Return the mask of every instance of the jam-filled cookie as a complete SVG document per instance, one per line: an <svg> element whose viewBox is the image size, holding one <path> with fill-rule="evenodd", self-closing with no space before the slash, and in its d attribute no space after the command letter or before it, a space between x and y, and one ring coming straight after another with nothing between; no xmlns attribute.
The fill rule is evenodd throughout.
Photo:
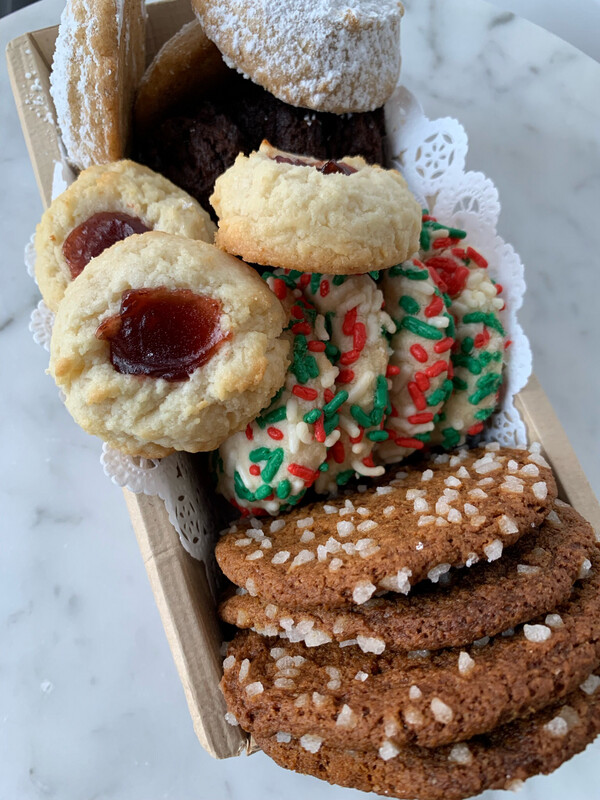
<svg viewBox="0 0 600 800"><path fill-rule="evenodd" d="M290 105L337 113L368 111L383 105L392 93L397 83L400 70L400 23L404 8L398 0L380 0L376 3L351 2L334 0L307 3L271 2L267 0L193 0L192 4L208 36L216 43L227 63Z"/></svg>
<svg viewBox="0 0 600 800"><path fill-rule="evenodd" d="M66 396L66 406L79 425L123 452L146 457L162 457L175 450L210 451L257 416L283 384L288 363L288 342L281 335L287 318L279 300L251 268L206 243L155 231L133 236L112 246L91 262L78 280L70 284L57 312L51 345L50 372Z"/></svg>
<svg viewBox="0 0 600 800"><path fill-rule="evenodd" d="M35 238L36 262L35 266L36 278L46 305L55 312L69 283L77 277L91 260L112 244L134 234L157 230L207 242L213 242L215 228L209 216L194 199L165 178L146 167L128 160L124 160L105 165L91 167L81 173L75 182L52 202L38 225Z"/></svg>
<svg viewBox="0 0 600 800"><path fill-rule="evenodd" d="M330 274L356 274L389 267L405 260L418 249L421 213L419 206L399 172L367 164L360 156L324 161L280 151L263 142L259 150L247 156L239 155L233 166L217 179L210 201L220 220L215 242L220 247L251 262L289 269Z"/></svg>
<svg viewBox="0 0 600 800"><path fill-rule="evenodd" d="M50 78L50 87L62 139L70 162L80 168L115 161L126 154L134 94L145 69L146 14L144 0L67 0L60 23Z"/></svg>

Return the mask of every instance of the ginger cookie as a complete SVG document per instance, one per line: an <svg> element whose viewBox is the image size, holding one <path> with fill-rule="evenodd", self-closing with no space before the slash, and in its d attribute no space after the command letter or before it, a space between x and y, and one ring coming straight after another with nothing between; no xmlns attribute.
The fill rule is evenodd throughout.
<svg viewBox="0 0 600 800"><path fill-rule="evenodd" d="M329 274L357 274L390 267L410 257L418 247L421 213L419 205L399 172L368 164L360 156L324 161L277 150L264 140L259 149L248 156L240 154L232 166L217 179L210 201L220 220L216 241L219 247L250 262L280 268Z"/></svg>
<svg viewBox="0 0 600 800"><path fill-rule="evenodd" d="M176 450L195 452L215 449L228 436L247 425L265 406L284 381L289 343L281 334L287 319L281 303L251 268L204 242L152 231L116 243L91 261L79 277L68 286L56 315L51 344L50 372L66 396L66 406L79 425L123 452L150 458L163 457Z"/></svg>
<svg viewBox="0 0 600 800"><path fill-rule="evenodd" d="M465 450L454 456L442 455L419 467L407 467L388 485L372 487L361 493L350 493L342 499L308 505L266 525L259 520L243 520L226 532L216 546L216 558L223 572L235 584L261 596L264 601L291 607L337 607L350 604L363 605L377 592L392 591L407 594L412 585L427 577L435 582L453 566L471 565L482 558L492 562L501 556L504 547L515 543L524 533L540 525L553 506L557 488L550 469L538 451L503 449L495 443L483 449Z"/></svg>
<svg viewBox="0 0 600 800"><path fill-rule="evenodd" d="M481 561L469 569L447 572L448 582L443 585L424 582L406 597L396 594L373 598L361 606L337 610L291 608L265 601L261 597L234 593L221 604L219 614L225 622L269 636L277 635L291 641L320 644L332 641L345 642L354 640L363 651L379 653L387 648L409 651L460 647L487 636L493 636L555 608L568 599L583 564L596 548L594 530L573 508L557 503L539 530L529 534L504 551L502 558L490 563Z"/></svg>
<svg viewBox="0 0 600 800"><path fill-rule="evenodd" d="M50 79L50 90L55 106L58 123L69 161L79 168L111 162L123 158L127 150L134 95L145 68L145 30L146 14L143 0L68 0L61 18Z"/></svg>
<svg viewBox="0 0 600 800"><path fill-rule="evenodd" d="M314 776L338 785L407 800L459 800L476 795L487 789L520 789L524 780L539 774L548 774L586 747L600 732L600 677L592 673L579 688L566 697L564 702L539 712L528 719L516 721L485 735L466 742L433 749L406 746L399 748L390 743L383 744L378 753L332 747L315 735L307 735L296 741L284 729L272 737L256 736L257 744L282 767Z"/></svg>
<svg viewBox="0 0 600 800"><path fill-rule="evenodd" d="M222 687L230 710L244 729L265 736L284 730L298 737L307 734L316 734L333 746L376 750L387 741L398 747L411 742L428 748L465 740L540 709L572 692L600 663L600 559L597 548L590 566L583 569L592 576L577 584L569 600L547 615L532 620L515 631L459 649L429 651L364 653L355 645L326 644L312 648L248 632L237 634L230 646ZM260 692L253 691L258 683L262 688Z"/></svg>

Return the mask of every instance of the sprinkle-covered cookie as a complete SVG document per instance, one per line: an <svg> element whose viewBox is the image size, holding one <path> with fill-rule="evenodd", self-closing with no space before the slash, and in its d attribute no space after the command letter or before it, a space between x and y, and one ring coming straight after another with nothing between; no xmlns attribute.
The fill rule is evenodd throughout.
<svg viewBox="0 0 600 800"><path fill-rule="evenodd" d="M349 609L292 608L269 602L245 592L232 594L220 605L219 614L225 622L269 636L278 635L293 642L299 641L317 645L331 641L344 642L352 640L365 652L381 653L387 648L407 651L459 647L486 636L493 636L542 614L549 612L567 600L584 563L596 548L594 530L573 508L558 503L547 517L539 530L522 538L493 563L480 562L468 570L447 572L448 583L424 583L407 597L392 593Z"/></svg>
<svg viewBox="0 0 600 800"><path fill-rule="evenodd" d="M296 741L287 731L282 730L272 737L256 736L258 745L281 766L343 786L408 800L462 800L488 789L519 789L528 777L551 772L584 748L600 733L600 677L593 673L562 702L523 720L516 721L484 736L474 738L468 742L432 749L406 746L399 749L389 742L382 746L379 753L331 747L315 735L307 735Z"/></svg>
<svg viewBox="0 0 600 800"><path fill-rule="evenodd" d="M334 643L311 648L248 632L237 634L228 649L222 686L229 708L245 731L271 736L281 729L297 737L315 734L332 746L379 750L387 741L397 747L410 743L433 747L465 740L540 709L572 692L600 663L600 560L597 549L592 562L588 561L583 571L591 576L577 584L570 599L550 614L535 618L515 631L465 647L431 653L419 650L406 654L387 650L382 654L363 653L355 644L341 647Z"/></svg>
<svg viewBox="0 0 600 800"><path fill-rule="evenodd" d="M390 399L391 411L384 428L389 437L377 447L377 457L388 463L400 460L415 450L423 449L430 440L435 418L452 391L450 360L450 350L454 343L454 322L445 308L450 299L439 291L437 273L415 258L383 272L380 283L385 299L385 307L395 323L395 332L390 341L392 351L388 373L391 379Z"/></svg>
<svg viewBox="0 0 600 800"><path fill-rule="evenodd" d="M387 377L389 350L386 335L394 330L393 322L387 313L382 310L383 296L371 276L330 276L306 273L298 278L305 296L324 317L330 338L330 355L339 368L336 384L336 398L344 398L343 404L339 406L340 437L329 451L327 462L329 468L320 475L315 484L317 491L332 494L356 475L372 477L383 475L384 469L373 462L372 452L377 442L387 439L388 435L383 429L385 415L389 411Z"/></svg>
<svg viewBox="0 0 600 800"><path fill-rule="evenodd" d="M504 546L515 543L528 529L539 526L552 507L557 489L549 467L538 452L504 449L493 443L484 449L465 450L454 456L439 456L427 466L400 471L389 485L379 486L327 503L314 503L263 526L261 520L247 520L227 531L216 547L216 557L223 571L235 584L263 597L267 601L297 607L361 605L379 591L409 592L411 585L427 577L435 581L453 566L470 565L481 559L494 560L501 556Z"/></svg>
<svg viewBox="0 0 600 800"><path fill-rule="evenodd" d="M221 445L216 463L219 491L245 514L276 514L297 504L319 476L328 450L340 437L337 409L347 398L346 392L335 392L335 381L338 371L326 356L327 336L323 319L302 296L295 277L282 275L267 277L267 283L286 308L290 320L288 334L291 339L291 361L284 386L279 390L268 407L242 431L235 434Z"/></svg>
<svg viewBox="0 0 600 800"><path fill-rule="evenodd" d="M463 443L467 436L480 433L497 404L502 378L506 335L499 313L504 308L504 301L498 296L502 287L492 281L487 272L487 260L469 244L464 231L442 225L432 216L424 214L421 235L421 249L419 255L425 265L439 276L440 286L451 300L450 312L454 318L456 331L451 356L453 368L453 390L439 415L439 420L431 441L450 449Z"/></svg>

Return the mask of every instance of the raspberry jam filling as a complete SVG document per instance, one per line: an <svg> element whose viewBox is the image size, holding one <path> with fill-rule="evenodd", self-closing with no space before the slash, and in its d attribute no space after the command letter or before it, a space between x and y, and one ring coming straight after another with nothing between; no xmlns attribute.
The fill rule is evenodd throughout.
<svg viewBox="0 0 600 800"><path fill-rule="evenodd" d="M71 231L63 245L63 255L69 267L72 280L76 278L83 270L90 260L118 241L125 239L132 235L146 232L150 230L139 218L118 212L100 212L95 214Z"/></svg>
<svg viewBox="0 0 600 800"><path fill-rule="evenodd" d="M123 374L139 375L175 381L187 380L192 372L209 361L220 346L230 335L223 332L220 327L221 305L219 301L204 295L197 294L187 289L169 289L165 287L131 290L122 295L120 312L104 320L96 331L96 338L110 342L110 359L115 370Z"/></svg>
<svg viewBox="0 0 600 800"><path fill-rule="evenodd" d="M299 158L291 158L283 156L274 156L272 159L278 163L286 163L298 166L311 166L315 168L320 172L327 175L337 173L348 175L355 173L357 170L345 162L332 159L325 161L309 161Z"/></svg>

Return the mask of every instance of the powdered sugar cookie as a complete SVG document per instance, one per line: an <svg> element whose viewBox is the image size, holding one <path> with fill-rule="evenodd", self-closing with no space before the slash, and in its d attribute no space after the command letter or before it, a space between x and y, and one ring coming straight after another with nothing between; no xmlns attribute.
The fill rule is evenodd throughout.
<svg viewBox="0 0 600 800"><path fill-rule="evenodd" d="M442 409L432 442L451 448L465 441L467 435L475 435L483 429L484 421L490 417L496 407L501 384L506 337L499 313L505 303L498 295L502 287L493 283L487 272L487 260L467 243L465 232L442 225L429 215L425 215L421 237L422 248L420 255L426 265L438 274L442 287L451 299L450 312L455 320L456 333L451 358L454 370L452 394Z"/></svg>
<svg viewBox="0 0 600 800"><path fill-rule="evenodd" d="M454 341L454 323L446 308L445 298L438 287L435 272L426 268L417 258L384 271L380 283L385 299L385 308L394 320L396 331L390 341L392 352L389 370L391 380L390 399L392 410L385 423L385 430L390 437L377 446L377 457L388 463L400 460L415 450L420 450L430 441L436 416L452 391L450 360L450 350Z"/></svg>
<svg viewBox="0 0 600 800"><path fill-rule="evenodd" d="M37 228L35 240L36 256L35 271L38 284L46 305L56 311L69 283L79 275L89 261L115 242L134 234L154 229L208 242L213 240L215 227L208 215L193 198L162 176L143 166L127 160L91 167L82 172L74 183L55 199L45 212Z"/></svg>
<svg viewBox="0 0 600 800"><path fill-rule="evenodd" d="M144 74L136 94L134 112L136 128L141 131L152 124L185 99L200 96L206 91L213 88L229 71L224 63L220 52L206 36L197 20L193 20L184 26L162 46Z"/></svg>
<svg viewBox="0 0 600 800"><path fill-rule="evenodd" d="M327 451L339 438L339 416L336 409L346 396L344 392L335 393L335 379L338 372L326 355L326 335L323 319L303 297L297 286L297 275L267 276L267 283L284 305L291 319L288 334L291 340L291 362L284 385L266 409L242 431L229 438L221 445L216 463L219 491L243 512L276 514L297 504L326 467L325 460Z"/></svg>
<svg viewBox="0 0 600 800"><path fill-rule="evenodd" d="M342 401L338 409L341 433L340 438L330 449L327 462L329 468L319 476L315 485L318 492L334 493L355 475L376 476L383 474L384 469L374 465L372 452L376 444L388 437L383 430L385 414L389 411L386 373L388 364L389 350L386 334L390 334L395 328L387 312L382 310L383 296L370 275L350 276L328 276L315 273L301 275L299 281L307 298L325 318L332 347L330 352L340 371L336 380L337 402Z"/></svg>
<svg viewBox="0 0 600 800"><path fill-rule="evenodd" d="M213 40L224 55L226 62L290 105L337 113L372 110L384 104L396 86L400 69L400 22L403 12L403 5L395 0L360 2L356 0L321 0L317 2L292 4L283 0L259 0L250 5L242 0L193 0L192 4L208 36Z"/></svg>
<svg viewBox="0 0 600 800"><path fill-rule="evenodd" d="M161 457L175 450L210 451L256 416L284 382L289 344L281 335L287 320L280 302L251 268L204 242L155 231L132 236L101 253L67 289L56 315L51 344L50 372L66 396L66 406L79 425L123 452L150 458Z"/></svg>
<svg viewBox="0 0 600 800"><path fill-rule="evenodd" d="M217 179L210 201L220 220L216 240L218 246L251 262L276 267L329 274L356 274L389 267L406 259L417 250L421 214L419 206L399 172L367 164L360 156L325 162L280 151L263 142L259 150L247 156L240 154L233 165Z"/></svg>
<svg viewBox="0 0 600 800"><path fill-rule="evenodd" d="M129 133L134 93L145 69L145 6L143 0L68 0L61 18L50 80L50 89L56 111L58 123L69 160L79 168L115 161L125 156Z"/></svg>

